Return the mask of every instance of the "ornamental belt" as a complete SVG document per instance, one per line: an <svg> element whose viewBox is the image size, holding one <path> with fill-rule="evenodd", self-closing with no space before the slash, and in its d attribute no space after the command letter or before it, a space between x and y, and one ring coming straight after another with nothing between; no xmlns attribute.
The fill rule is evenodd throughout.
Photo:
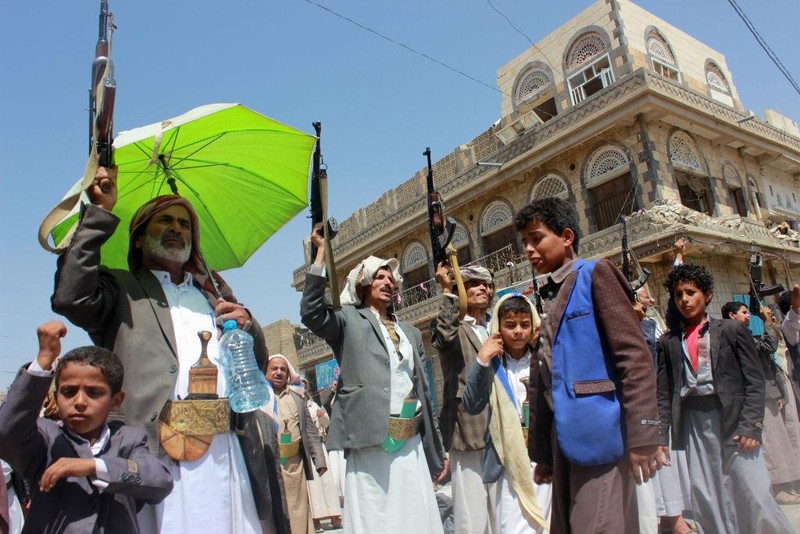
<svg viewBox="0 0 800 534"><path fill-rule="evenodd" d="M389 421L389 425L388 436L396 440L407 440L419 433L419 429L422 419L422 415L420 414L410 418L390 416Z"/></svg>
<svg viewBox="0 0 800 534"><path fill-rule="evenodd" d="M287 460L292 458L300 454L300 449L301 443L300 439L286 443L279 443L280 457L283 460Z"/></svg>

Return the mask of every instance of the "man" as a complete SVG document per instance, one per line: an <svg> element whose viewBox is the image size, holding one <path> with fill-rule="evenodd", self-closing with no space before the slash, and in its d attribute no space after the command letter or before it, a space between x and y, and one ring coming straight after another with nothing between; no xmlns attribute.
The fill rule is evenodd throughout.
<svg viewBox="0 0 800 534"><path fill-rule="evenodd" d="M443 531L430 477L442 473L444 452L430 397L425 369L425 353L421 332L409 324L398 320L392 310L393 292L402 279L396 259L385 260L370 256L358 264L348 275L342 295L340 311L325 303L325 248L318 224L310 238L317 249L315 261L307 274L301 305L302 323L330 345L341 369L337 399L334 405L328 441L331 449L344 449L347 456L346 488L344 528L346 533L385 534L415 532L435 534Z"/></svg>
<svg viewBox="0 0 800 534"><path fill-rule="evenodd" d="M459 320L459 299L452 291L453 285L450 267L440 263L435 274L445 296L438 315L431 324L432 343L439 353L443 377L443 404L440 416L440 425L445 447L449 452L449 466L452 476L453 510L455 531L479 534L492 533L489 494L482 478L486 441L484 436L488 421L488 409L484 408L478 415L468 415L462 404L462 398L468 375L480 349L488 337L489 315L487 311L491 304L493 292L492 275L487 269L479 266L464 267L461 271L467 298L467 311L463 319Z"/></svg>
<svg viewBox="0 0 800 534"><path fill-rule="evenodd" d="M314 534L314 529L308 495L307 480L313 480L313 466L321 476L327 469L318 432L308 411L304 398L289 387L290 379L294 384L299 378L286 358L280 354L273 354L269 359L266 376L273 389L275 399L273 403L273 418L278 424L278 430L280 434L281 468L289 514L292 534Z"/></svg>
<svg viewBox="0 0 800 534"><path fill-rule="evenodd" d="M86 190L91 203L84 206L72 245L58 260L52 309L87 331L94 343L117 353L125 368L124 388L129 393L118 414L128 425L145 427L150 450L167 460L159 440L168 425L159 421L163 410L168 413L173 400L187 398L190 378L189 367L197 361L202 349L198 331L216 332L222 320L233 319L254 337L256 357L263 369L267 355L262 329L218 275L209 271L201 257L198 219L190 203L179 196L159 196L142 206L131 221L128 261L129 270L101 268L101 246L111 237L120 221L112 212L117 200L116 169L99 168L94 183ZM276 458L270 456L270 445L277 450L273 424L259 425L254 414L229 414L229 407L213 415L217 425L209 439L208 448L197 460L170 461L176 487L162 504L142 510L139 521L144 532L224 532L251 533L287 531ZM206 348L211 361L219 362L217 335L212 335ZM225 396L224 373L218 372L218 395ZM229 416L236 431L224 425ZM100 183L112 185L104 193Z"/></svg>

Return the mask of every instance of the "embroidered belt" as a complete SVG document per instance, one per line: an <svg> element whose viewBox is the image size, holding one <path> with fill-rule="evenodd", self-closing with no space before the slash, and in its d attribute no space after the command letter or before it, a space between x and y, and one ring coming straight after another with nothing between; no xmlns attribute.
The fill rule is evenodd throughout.
<svg viewBox="0 0 800 534"><path fill-rule="evenodd" d="M282 459L289 459L294 457L300 454L300 447L301 443L299 439L288 443L279 443L280 457Z"/></svg>
<svg viewBox="0 0 800 534"><path fill-rule="evenodd" d="M195 460L203 456L209 447L214 435L230 432L231 426L231 411L227 397L219 399L203 399L167 401L159 416L159 438L162 447L171 458L180 461Z"/></svg>
<svg viewBox="0 0 800 534"><path fill-rule="evenodd" d="M389 425L388 436L396 440L408 440L419 432L419 427L422 420L422 415L420 414L410 418L390 416L389 421Z"/></svg>

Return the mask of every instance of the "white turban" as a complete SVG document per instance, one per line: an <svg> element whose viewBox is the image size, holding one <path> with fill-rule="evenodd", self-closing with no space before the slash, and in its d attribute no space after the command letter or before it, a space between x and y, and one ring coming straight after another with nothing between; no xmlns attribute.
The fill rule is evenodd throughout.
<svg viewBox="0 0 800 534"><path fill-rule="evenodd" d="M374 279L375 274L382 268L386 267L391 271L396 290L400 291L403 278L400 273L398 260L394 258L386 260L373 256L369 256L350 271L345 281L345 284L340 296L340 301L341 305L350 305L357 306L361 304L361 300L358 295L357 288L371 285Z"/></svg>

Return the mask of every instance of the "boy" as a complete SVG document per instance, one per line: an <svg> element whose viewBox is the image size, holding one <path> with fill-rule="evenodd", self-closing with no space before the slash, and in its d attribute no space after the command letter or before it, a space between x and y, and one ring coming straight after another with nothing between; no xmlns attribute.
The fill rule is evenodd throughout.
<svg viewBox="0 0 800 534"><path fill-rule="evenodd" d="M539 317L530 301L522 295L506 294L497 302L491 323L492 333L478 352L476 362L472 365L462 397L463 408L471 415L479 414L489 405L489 419L486 431L486 449L483 465L483 483L490 484L489 497L493 511L493 531L505 533L543 532L549 525L550 495L549 486L540 487L538 494L532 483L532 471L526 452L526 445L522 428L527 426L525 408L530 371L531 349L538 335Z"/></svg>
<svg viewBox="0 0 800 534"><path fill-rule="evenodd" d="M658 469L654 454L659 441L653 362L630 300L631 290L623 275L608 261L586 262L578 257L579 228L577 215L571 203L555 198L546 198L532 202L518 213L515 222L529 260L538 274L550 274L540 291L545 303L540 343L531 371L531 437L528 442L530 458L537 463L534 480L538 483L553 481L553 514L551 532L639 532L636 497L629 471L637 482L648 480L652 470Z"/></svg>
<svg viewBox="0 0 800 534"><path fill-rule="evenodd" d="M792 527L770 493L770 481L764 461L759 452L764 416L765 382L755 343L749 330L739 321L724 321L706 317L706 308L713 295L713 278L702 266L684 264L677 267L668 275L665 286L682 318L682 323L660 338L658 345L658 401L663 434L658 457L669 458L666 430L671 428L672 444L677 449L686 449L693 516L700 532L793 532Z"/></svg>
<svg viewBox="0 0 800 534"><path fill-rule="evenodd" d="M119 407L124 397L122 364L113 353L101 347L89 346L72 350L60 358L55 370L55 395L60 422L37 417L50 385L54 362L61 352L61 339L68 331L62 322L52 321L38 327L39 351L37 359L19 372L0 410L0 456L34 484L31 506L23 532L49 532L82 533L86 532L139 533L136 512L145 503L160 503L172 489L173 482L168 468L148 452L146 431L106 421L110 412Z"/></svg>

